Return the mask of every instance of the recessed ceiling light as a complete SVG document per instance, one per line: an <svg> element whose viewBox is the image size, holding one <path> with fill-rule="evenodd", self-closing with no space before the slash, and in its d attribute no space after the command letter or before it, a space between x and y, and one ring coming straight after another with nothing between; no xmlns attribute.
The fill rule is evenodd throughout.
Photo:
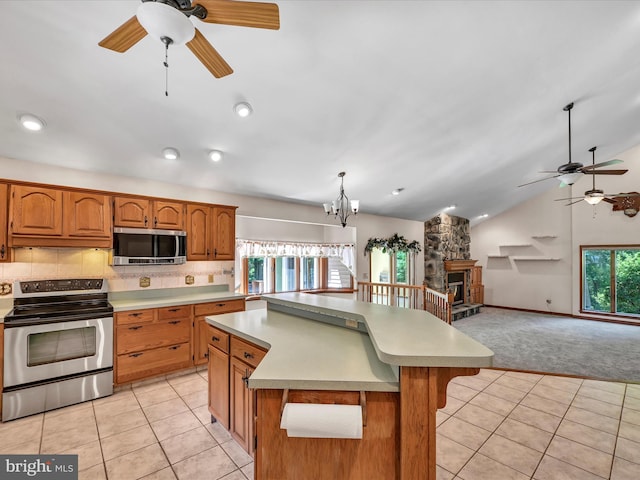
<svg viewBox="0 0 640 480"><path fill-rule="evenodd" d="M450 205L446 207L442 210L447 211L452 210L456 208L456 205Z"/></svg>
<svg viewBox="0 0 640 480"><path fill-rule="evenodd" d="M43 129L45 125L44 121L36 116L31 114L24 114L19 116L19 121L22 126L26 129L32 131L39 131Z"/></svg>
<svg viewBox="0 0 640 480"><path fill-rule="evenodd" d="M477 218L486 218L490 215L486 213L481 215Z"/></svg>
<svg viewBox="0 0 640 480"><path fill-rule="evenodd" d="M179 152L177 149L170 147L166 147L168 148L163 149L162 153L164 158L168 160L175 160L179 158L180 156Z"/></svg>
<svg viewBox="0 0 640 480"><path fill-rule="evenodd" d="M400 188L399 188L392 191L392 195L396 196L400 194L404 189L404 187Z"/></svg>
<svg viewBox="0 0 640 480"><path fill-rule="evenodd" d="M250 104L246 102L239 102L241 103L237 103L234 107L234 110L237 115L243 118L248 117L252 112L252 108Z"/></svg>
<svg viewBox="0 0 640 480"><path fill-rule="evenodd" d="M209 154L209 158L214 162L218 162L222 159L223 155L223 154L221 151L217 150L211 150Z"/></svg>

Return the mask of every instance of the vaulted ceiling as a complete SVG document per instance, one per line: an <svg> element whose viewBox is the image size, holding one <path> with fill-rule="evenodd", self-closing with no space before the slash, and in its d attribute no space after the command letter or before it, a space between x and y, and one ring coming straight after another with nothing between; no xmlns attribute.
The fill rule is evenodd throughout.
<svg viewBox="0 0 640 480"><path fill-rule="evenodd" d="M551 179L519 189L517 185L543 177L539 170L553 170L568 160L567 115L562 108L572 101L573 161L590 163L589 147L598 146L597 161L606 161L640 142L640 3L633 1L374 1L279 0L281 30L264 30L192 21L234 69L234 74L216 80L184 45L169 47L168 98L165 93L164 45L148 35L123 55L98 47L98 42L136 12L138 0L2 0L0 8L0 156L307 204L320 204L335 198L339 185L338 172L345 171L346 195L360 200L362 212L425 221L450 203L458 206L454 214L473 219L484 213L495 214L560 183ZM25 132L15 118L26 111L45 119L46 129L37 133ZM232 109L238 101L248 101L255 111L249 118L237 118ZM163 147L176 147L182 155L172 162L161 157ZM214 164L206 155L213 148L224 152L223 160ZM403 187L401 196L390 193Z"/></svg>

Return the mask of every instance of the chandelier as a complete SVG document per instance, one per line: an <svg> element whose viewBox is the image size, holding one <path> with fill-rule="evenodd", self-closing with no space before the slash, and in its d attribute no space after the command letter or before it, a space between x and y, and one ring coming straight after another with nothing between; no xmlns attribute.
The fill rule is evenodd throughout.
<svg viewBox="0 0 640 480"><path fill-rule="evenodd" d="M341 180L339 196L332 203L324 203L323 206L324 210L327 215L334 215L334 218L339 219L340 222L343 228L346 227L348 217L352 214L356 215L359 208L359 200L352 200L350 202L348 198L345 194L343 185L345 172L341 172L337 175Z"/></svg>

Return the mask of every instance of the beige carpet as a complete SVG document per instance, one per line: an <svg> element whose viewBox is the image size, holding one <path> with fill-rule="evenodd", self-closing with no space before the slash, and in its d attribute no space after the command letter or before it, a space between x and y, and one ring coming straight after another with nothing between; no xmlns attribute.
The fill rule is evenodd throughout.
<svg viewBox="0 0 640 480"><path fill-rule="evenodd" d="M452 325L494 351L494 367L530 371L575 375L593 378L640 383L640 326L617 324L549 315L528 313L483 306L480 314L455 321Z"/></svg>

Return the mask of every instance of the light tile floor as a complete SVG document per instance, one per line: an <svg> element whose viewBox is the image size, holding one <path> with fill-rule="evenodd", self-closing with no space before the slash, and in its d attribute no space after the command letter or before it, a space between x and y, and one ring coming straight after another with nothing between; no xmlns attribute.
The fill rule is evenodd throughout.
<svg viewBox="0 0 640 480"><path fill-rule="evenodd" d="M455 378L448 387L448 405L437 413L437 480L601 480L636 480L640 478L640 385L482 369L478 376ZM210 479L243 480L253 478L253 461L219 424L211 424L207 406L206 370L119 391L110 397L0 424L0 454L79 453L80 479Z"/></svg>

